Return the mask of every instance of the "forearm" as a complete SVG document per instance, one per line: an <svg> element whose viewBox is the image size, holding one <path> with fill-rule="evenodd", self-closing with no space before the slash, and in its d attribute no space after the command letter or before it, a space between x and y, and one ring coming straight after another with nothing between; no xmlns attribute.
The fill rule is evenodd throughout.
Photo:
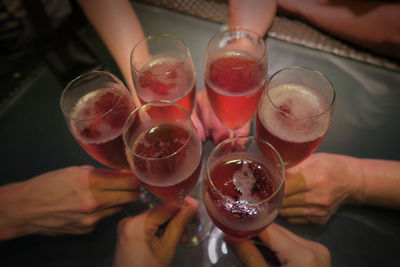
<svg viewBox="0 0 400 267"><path fill-rule="evenodd" d="M272 23L276 13L277 4L276 0L230 0L229 7L229 27L240 27L252 30L256 32L262 36L266 33Z"/></svg>
<svg viewBox="0 0 400 267"><path fill-rule="evenodd" d="M140 23L129 1L127 0L116 0L112 1L106 0L77 0L89 20L107 47L118 65L132 93L135 92L131 76L130 67L130 52L135 44L144 38L144 34Z"/></svg>
<svg viewBox="0 0 400 267"><path fill-rule="evenodd" d="M400 162L387 160L363 159L358 159L358 167L362 182L357 197L354 198L354 203L358 204L367 205L379 206L391 208L400 208Z"/></svg>
<svg viewBox="0 0 400 267"><path fill-rule="evenodd" d="M0 240L6 240L15 238L26 235L32 233L32 230L27 227L24 223L23 218L25 211L26 205L23 204L23 200L22 196L24 195L23 190L25 181L20 183L14 183L6 185L0 187Z"/></svg>
<svg viewBox="0 0 400 267"><path fill-rule="evenodd" d="M391 2L384 3L377 1L354 1L342 0L328 1L304 0L300 1L286 0L278 0L279 10L292 16L300 18L325 31L347 41L378 53L393 57L398 57L398 51L400 44L400 22L397 17L400 12L400 4Z"/></svg>

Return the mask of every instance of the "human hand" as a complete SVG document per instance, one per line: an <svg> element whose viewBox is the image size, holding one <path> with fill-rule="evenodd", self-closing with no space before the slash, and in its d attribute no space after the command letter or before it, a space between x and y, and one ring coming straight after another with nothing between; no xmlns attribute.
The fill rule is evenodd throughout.
<svg viewBox="0 0 400 267"><path fill-rule="evenodd" d="M84 234L92 231L99 220L123 210L122 205L139 199L139 182L130 172L95 168L90 166L81 166L79 167L70 167L48 172L26 181L7 185L0 188L0 202L8 204L0 208L0 216L4 216L0 223L0 239L7 239L33 233L52 236L64 234Z"/></svg>
<svg viewBox="0 0 400 267"><path fill-rule="evenodd" d="M314 267L331 266L330 254L327 248L321 244L301 238L293 233L274 223L270 225L262 232L258 236L267 247L274 252L280 263L280 266L291 267L303 266ZM227 242L229 247L234 251L245 266L249 267L258 266L256 267L268 266L268 265L260 251L256 247L250 239L239 239L226 236L225 239Z"/></svg>
<svg viewBox="0 0 400 267"><path fill-rule="evenodd" d="M136 266L168 266L172 261L175 255L176 248L182 237L185 227L191 220L197 211L199 204L195 199L187 197L182 207L173 202L166 202L141 214L134 217L128 217L121 221L118 226L118 240L113 267ZM164 233L160 236L158 233L159 227L163 225L168 222Z"/></svg>
<svg viewBox="0 0 400 267"><path fill-rule="evenodd" d="M206 90L202 90L196 97L197 103L192 115L192 119L197 129L199 135L202 141L208 138L212 138L216 144L228 138L229 134L225 127L219 120L213 110L210 104ZM236 132L238 136L248 136L250 129L250 122L249 122Z"/></svg>
<svg viewBox="0 0 400 267"><path fill-rule="evenodd" d="M357 195L361 193L362 180L360 175L358 174L359 170L356 159L348 156L323 153L315 153L299 164L287 170L286 175L286 182L285 195L280 213L280 216L285 217L290 223L306 223L325 224L340 206L358 197Z"/></svg>

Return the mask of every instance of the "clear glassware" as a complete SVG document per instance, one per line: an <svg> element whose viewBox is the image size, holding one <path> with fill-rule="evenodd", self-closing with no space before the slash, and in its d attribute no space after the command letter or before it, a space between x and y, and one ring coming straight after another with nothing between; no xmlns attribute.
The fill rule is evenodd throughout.
<svg viewBox="0 0 400 267"><path fill-rule="evenodd" d="M203 187L203 200L208 213L215 225L226 234L238 238L247 238L255 236L272 223L278 214L283 200L284 192L285 169L283 161L278 152L272 145L263 140L250 136L229 138L217 145L211 152L205 167Z"/></svg>
<svg viewBox="0 0 400 267"><path fill-rule="evenodd" d="M132 110L136 107L132 97L127 89L119 79L110 73L103 71L93 71L82 75L71 81L64 89L60 101L60 105L69 129L76 140L87 153L99 162L106 166L117 169L130 169L125 154L125 148L122 136L123 127L125 122Z"/></svg>
<svg viewBox="0 0 400 267"><path fill-rule="evenodd" d="M130 59L131 65L131 73L137 95L142 104L158 100L168 100L179 104L191 114L194 106L196 91L196 79L194 67L189 50L185 43L177 37L166 34L154 35L148 36L136 44L132 50Z"/></svg>
<svg viewBox="0 0 400 267"><path fill-rule="evenodd" d="M279 71L272 76L268 83L268 87L263 94L260 100L256 120L256 136L269 142L280 152L285 163L285 167L289 168L299 163L313 153L318 147L324 138L328 130L333 114L335 99L335 91L330 81L321 73L315 70L309 68L298 66L292 66Z"/></svg>
<svg viewBox="0 0 400 267"><path fill-rule="evenodd" d="M125 144L127 157L132 170L141 181L148 191L164 201L175 201L182 204L185 197L190 194L197 183L200 175L202 163L202 144L195 130L189 114L184 108L177 104L170 101L162 100L151 102L138 107L131 114L124 125L123 137ZM208 235L211 225L207 220L207 216L201 216L201 208L199 214L194 222L188 226L188 235L189 245L196 245Z"/></svg>
<svg viewBox="0 0 400 267"><path fill-rule="evenodd" d="M262 37L252 31L241 28L231 28L214 35L208 42L204 74L205 85L210 103L216 115L228 131L231 137L236 136L235 132L251 120L257 109L258 102L267 82L267 52L265 43Z"/></svg>

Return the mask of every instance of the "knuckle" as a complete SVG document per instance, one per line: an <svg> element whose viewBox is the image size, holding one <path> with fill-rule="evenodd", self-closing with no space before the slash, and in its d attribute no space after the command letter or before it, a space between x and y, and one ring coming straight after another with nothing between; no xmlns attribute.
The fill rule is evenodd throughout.
<svg viewBox="0 0 400 267"><path fill-rule="evenodd" d="M245 254L244 252L241 256L242 259L245 264L246 262L246 266L255 266L254 264L258 262L258 260L256 252L253 250L246 252Z"/></svg>
<svg viewBox="0 0 400 267"><path fill-rule="evenodd" d="M85 196L87 197L83 197L79 203L79 211L81 211L83 213L89 214L94 212L98 209L98 205L99 206L97 202L94 198L90 196Z"/></svg>
<svg viewBox="0 0 400 267"><path fill-rule="evenodd" d="M124 218L118 225L118 234L122 236L130 236L134 230L136 226L135 219L133 218Z"/></svg>
<svg viewBox="0 0 400 267"><path fill-rule="evenodd" d="M88 227L88 229L89 229L95 226L99 220L100 218L96 216L88 216L86 217L85 217L80 221L81 225L85 226L83 227Z"/></svg>

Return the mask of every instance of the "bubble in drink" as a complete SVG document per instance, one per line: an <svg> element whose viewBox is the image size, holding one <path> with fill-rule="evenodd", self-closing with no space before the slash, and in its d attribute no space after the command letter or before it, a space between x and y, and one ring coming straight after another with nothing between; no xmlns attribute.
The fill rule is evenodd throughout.
<svg viewBox="0 0 400 267"><path fill-rule="evenodd" d="M233 153L226 157L222 158L213 165L210 171L210 179L206 179L204 187L204 202L210 216L218 228L230 235L238 237L247 237L255 234L261 231L276 217L278 210L278 206L274 198L270 199L268 198L274 194L279 186L280 180L277 173L272 172L263 162L256 158L251 157L248 153ZM211 180L214 186L212 186L209 180Z"/></svg>
<svg viewBox="0 0 400 267"><path fill-rule="evenodd" d="M122 138L122 131L124 123L130 113L135 107L132 100L129 95L122 95L112 88L106 88L97 90L87 94L77 101L70 114L70 124L71 130L76 139L83 149L94 158L103 164L110 167L120 169L129 169L125 154L124 144Z"/></svg>
<svg viewBox="0 0 400 267"><path fill-rule="evenodd" d="M328 129L331 114L327 112L328 104L323 96L311 88L296 84L285 84L273 88L269 88L268 95L264 95L263 99L260 102L256 122L256 126L257 136L271 143L279 152L285 162L286 167L292 166L309 156L320 144Z"/></svg>
<svg viewBox="0 0 400 267"><path fill-rule="evenodd" d="M182 61L177 58L169 57L159 57L152 61L141 69L139 74L136 74L137 76L136 90L138 91L138 96L143 104L158 100L167 100L178 103L190 113L192 111L194 103L196 88L195 84L196 80L190 64Z"/></svg>
<svg viewBox="0 0 400 267"><path fill-rule="evenodd" d="M147 189L155 195L165 200L181 200L191 191L196 184L198 179L201 167L201 143L197 135L191 134L189 130L182 126L175 124L165 123L146 129L136 138L132 146L133 156L129 152L131 166L136 175L145 185Z"/></svg>
<svg viewBox="0 0 400 267"><path fill-rule="evenodd" d="M266 79L266 69L265 62L257 62L257 59L245 52L239 51L231 51L211 61L206 69L205 80L205 84L209 100L217 116L226 127L232 130L239 129L251 119L256 111L258 102L262 92L265 87Z"/></svg>

